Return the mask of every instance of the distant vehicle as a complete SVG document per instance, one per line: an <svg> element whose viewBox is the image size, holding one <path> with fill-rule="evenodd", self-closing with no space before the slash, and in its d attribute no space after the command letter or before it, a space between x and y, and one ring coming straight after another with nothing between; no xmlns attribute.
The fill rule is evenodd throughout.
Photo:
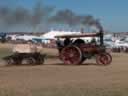
<svg viewBox="0 0 128 96"><path fill-rule="evenodd" d="M49 39L41 37L34 37L36 38L32 38L32 42L37 43L42 43L46 44L50 43L51 40L53 40L53 39Z"/></svg>
<svg viewBox="0 0 128 96"><path fill-rule="evenodd" d="M19 35L21 36L16 36L16 40L20 40L27 41L32 41L33 38L36 38L36 36L30 35Z"/></svg>
<svg viewBox="0 0 128 96"><path fill-rule="evenodd" d="M17 36L18 35L7 35L8 40L10 40L15 41Z"/></svg>
<svg viewBox="0 0 128 96"><path fill-rule="evenodd" d="M124 41L128 42L128 38L127 36L124 40Z"/></svg>
<svg viewBox="0 0 128 96"><path fill-rule="evenodd" d="M124 41L119 40L115 41L115 47L128 47L128 41Z"/></svg>
<svg viewBox="0 0 128 96"><path fill-rule="evenodd" d="M110 39L104 39L104 45L108 48L113 48L115 43L115 42Z"/></svg>
<svg viewBox="0 0 128 96"><path fill-rule="evenodd" d="M4 43L6 40L6 38L7 34L3 32L1 32L0 35L0 42Z"/></svg>

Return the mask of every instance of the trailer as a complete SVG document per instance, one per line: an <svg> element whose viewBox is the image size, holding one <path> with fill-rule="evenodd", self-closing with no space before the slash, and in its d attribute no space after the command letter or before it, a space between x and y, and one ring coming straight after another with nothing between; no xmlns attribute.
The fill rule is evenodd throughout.
<svg viewBox="0 0 128 96"><path fill-rule="evenodd" d="M14 45L14 47L12 49L13 54L9 56L4 57L3 59L4 59L6 63L10 65L11 64L17 64L15 65L24 64L32 64L37 65L44 64L44 62L45 54L41 54L40 50L42 49L42 48L31 43L32 44L18 44Z"/></svg>

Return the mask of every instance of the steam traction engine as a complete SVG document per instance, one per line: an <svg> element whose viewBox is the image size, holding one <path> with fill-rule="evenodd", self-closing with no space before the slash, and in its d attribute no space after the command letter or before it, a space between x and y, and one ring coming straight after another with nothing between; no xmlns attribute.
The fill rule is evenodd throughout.
<svg viewBox="0 0 128 96"><path fill-rule="evenodd" d="M112 58L110 54L106 52L106 49L104 45L103 38L103 32L101 29L100 31L96 33L92 33L77 35L68 35L60 36L56 36L57 40L57 44L59 52L60 59L66 64L80 64L86 60L87 59L92 59L90 58L94 57L96 58L96 62L97 64L108 65L112 62ZM95 40L89 43L83 42L85 41L79 38L83 38L82 37L97 37L99 38L99 42L98 44ZM64 42L63 46L60 42L60 39L64 38L62 39L64 39L63 44ZM72 38L77 38L74 42L70 39L74 39Z"/></svg>

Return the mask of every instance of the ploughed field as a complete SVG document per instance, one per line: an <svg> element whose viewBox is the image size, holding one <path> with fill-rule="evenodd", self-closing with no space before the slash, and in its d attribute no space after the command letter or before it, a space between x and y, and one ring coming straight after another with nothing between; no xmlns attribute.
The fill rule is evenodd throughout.
<svg viewBox="0 0 128 96"><path fill-rule="evenodd" d="M64 65L57 57L57 52L59 52L55 49L43 49L42 52L47 54L47 57L44 65L39 65L35 66L31 65L24 65L16 66L14 65L10 66L6 66L2 60L1 59L0 66L0 96L128 96L128 54L124 53L112 53L113 60L112 64L108 66L104 66L98 65L96 64L94 59L89 60L85 61L82 65L75 66L69 65ZM11 54L10 46L12 45L8 44L0 44L0 58L1 58L10 54Z"/></svg>

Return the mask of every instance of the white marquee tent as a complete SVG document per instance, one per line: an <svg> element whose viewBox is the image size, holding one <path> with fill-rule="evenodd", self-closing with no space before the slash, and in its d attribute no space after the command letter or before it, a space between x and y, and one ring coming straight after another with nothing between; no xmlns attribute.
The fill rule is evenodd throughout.
<svg viewBox="0 0 128 96"><path fill-rule="evenodd" d="M67 35L76 34L80 34L80 32L71 32L61 31L57 31L51 30L53 31L48 32L40 37L51 39L55 39L55 36Z"/></svg>

